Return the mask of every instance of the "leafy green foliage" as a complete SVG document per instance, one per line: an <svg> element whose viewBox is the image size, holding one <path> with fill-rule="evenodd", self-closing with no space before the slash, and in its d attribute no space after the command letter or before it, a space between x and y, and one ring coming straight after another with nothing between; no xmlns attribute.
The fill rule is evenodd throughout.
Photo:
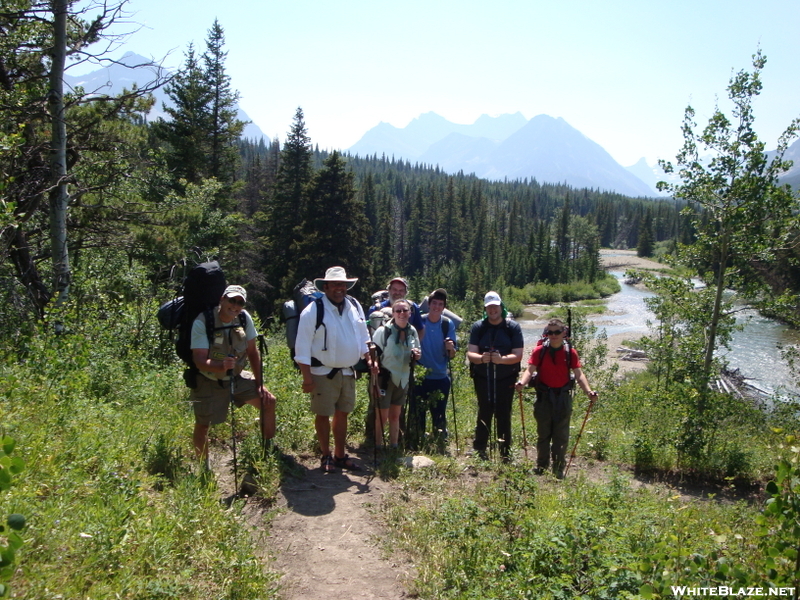
<svg viewBox="0 0 800 600"><path fill-rule="evenodd" d="M148 320L140 321L138 302L110 294L111 282L95 279L94 295L76 299L58 314L65 332L56 336L43 327L27 330L24 351L3 347L0 387L4 424L18 442L13 453L24 457L28 466L0 501L0 511L32 515L25 532L26 547L22 569L14 575L15 594L41 599L54 590L66 597L181 598L235 597L245 599L274 597L275 574L266 572L256 557L246 526L220 503L216 483L193 473L196 469L191 448L192 417L186 402L187 393L174 362L159 369L154 344L158 343L158 327L153 318L156 303L146 302ZM253 436L253 423L242 428Z"/></svg>
<svg viewBox="0 0 800 600"><path fill-rule="evenodd" d="M761 72L767 62L760 50L753 57L753 72L742 70L731 77L727 90L732 106L732 121L717 107L703 131L697 134L692 106L686 108L683 126L684 145L676 158L682 183L673 187L660 182L660 189L669 189L675 196L689 202L685 212L691 217L696 236L692 244L680 247L678 259L696 272L712 293L711 309L704 314L704 341L701 373L706 383L712 377L714 354L717 348L718 327L722 326L728 312L722 293L727 289L737 289L746 300L765 304L770 289L761 273L765 264L773 260L777 251L794 244L797 228L797 200L789 188L778 186L778 176L789 167L782 158L790 142L797 136L800 119L792 121L780 138L774 158L768 161L764 143L758 139L754 126L753 102L761 92ZM674 172L673 164L661 162L666 173ZM700 157L711 152L712 159L706 165ZM700 413L703 410L701 393Z"/></svg>
<svg viewBox="0 0 800 600"><path fill-rule="evenodd" d="M778 587L792 587L800 591L800 449L795 436L787 436L786 443L790 445L788 458L782 459L775 468L775 480L769 482L765 491L770 497L766 503L764 514L755 520L759 528L757 533L761 539L762 549L767 556L765 564L765 576L772 585Z"/></svg>
<svg viewBox="0 0 800 600"><path fill-rule="evenodd" d="M0 597L6 597L10 595L11 588L7 582L11 580L14 573L17 553L24 543L18 532L24 529L26 522L24 515L17 513L9 514L2 523L2 512L0 512ZM25 465L23 459L17 456L12 457L16 444L15 439L3 434L0 438L0 494L6 492L11 488L14 478L24 471Z"/></svg>

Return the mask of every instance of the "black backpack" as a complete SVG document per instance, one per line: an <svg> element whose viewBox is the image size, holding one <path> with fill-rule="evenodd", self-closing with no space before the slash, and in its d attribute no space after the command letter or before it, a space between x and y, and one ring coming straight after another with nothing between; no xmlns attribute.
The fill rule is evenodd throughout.
<svg viewBox="0 0 800 600"><path fill-rule="evenodd" d="M209 261L192 268L185 279L178 297L165 303L159 308L158 315L159 322L164 328L172 331L177 330L177 338L175 342L176 353L194 375L197 371L190 346L192 326L195 320L201 313L205 313L206 329L210 347L213 343L214 331L214 310L227 286L224 273L217 261ZM240 325L245 328L246 320L243 311L239 316Z"/></svg>

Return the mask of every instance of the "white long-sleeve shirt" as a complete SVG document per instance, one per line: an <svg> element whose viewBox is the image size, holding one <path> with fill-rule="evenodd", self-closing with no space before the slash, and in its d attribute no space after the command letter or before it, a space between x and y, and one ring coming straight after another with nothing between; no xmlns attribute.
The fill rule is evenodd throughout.
<svg viewBox="0 0 800 600"><path fill-rule="evenodd" d="M295 361L299 364L311 365L313 357L319 360L323 366L311 366L311 372L316 375L326 375L334 368L341 368L343 375L353 375L352 367L368 352L367 344L370 340L363 311L360 306L356 306L347 298L344 302L344 310L340 316L338 308L323 295L322 302L325 311L322 325L315 331L317 319L317 302L311 302L300 315L295 347Z"/></svg>

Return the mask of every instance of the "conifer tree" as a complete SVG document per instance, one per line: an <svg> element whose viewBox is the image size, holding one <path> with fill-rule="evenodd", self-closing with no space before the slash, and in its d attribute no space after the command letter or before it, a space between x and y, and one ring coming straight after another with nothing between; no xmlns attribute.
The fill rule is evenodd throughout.
<svg viewBox="0 0 800 600"><path fill-rule="evenodd" d="M216 18L206 40L206 51L203 55L205 81L210 95L208 109L210 129L206 132L209 138L208 175L225 184L233 182L237 170L238 156L236 145L246 124L236 118L239 93L231 89L230 77L225 70L225 60L228 53L222 50L225 42L223 29Z"/></svg>
<svg viewBox="0 0 800 600"><path fill-rule="evenodd" d="M294 284L285 280L296 257L296 240L299 233L296 227L300 222L300 215L305 215L309 182L312 176L312 155L311 142L306 129L302 108L298 107L289 133L280 155L280 160L274 194L268 210L266 244L267 253L265 264L271 285L277 290L277 297L288 297Z"/></svg>
<svg viewBox="0 0 800 600"><path fill-rule="evenodd" d="M212 117L210 113L211 91L195 55L194 48L191 43L186 53L186 58L183 68L179 70L172 82L165 89L166 93L173 105L163 104L163 110L169 116L169 120L159 119L153 127L156 136L167 143L166 151L167 164L176 182L180 179L185 179L187 183L194 184L199 183L209 172L209 149L207 133L212 127Z"/></svg>
<svg viewBox="0 0 800 600"><path fill-rule="evenodd" d="M357 277L366 285L372 278L371 259L372 253L369 246L369 221L365 213L364 201L356 193L353 173L347 170L346 164L338 152L334 151L323 163L322 167L313 177L309 187L308 199L301 223L296 229L295 241L292 247L295 255L294 267L290 273L289 285L303 277L312 278L322 273L331 266L338 265L345 267L347 273ZM363 293L369 290L364 284L359 291Z"/></svg>

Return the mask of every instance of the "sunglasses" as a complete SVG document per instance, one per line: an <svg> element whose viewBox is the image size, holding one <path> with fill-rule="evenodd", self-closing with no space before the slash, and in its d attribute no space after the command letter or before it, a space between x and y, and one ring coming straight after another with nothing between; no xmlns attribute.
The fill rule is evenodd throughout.
<svg viewBox="0 0 800 600"><path fill-rule="evenodd" d="M409 309L397 309L395 310L392 311L397 314L410 312L409 311Z"/></svg>
<svg viewBox="0 0 800 600"><path fill-rule="evenodd" d="M547 330L547 335L559 335L563 333L563 330L559 329L560 330Z"/></svg>
<svg viewBox="0 0 800 600"><path fill-rule="evenodd" d="M240 307L244 307L245 305L245 300L240 297L234 297L232 298L227 298L228 302L232 304Z"/></svg>

